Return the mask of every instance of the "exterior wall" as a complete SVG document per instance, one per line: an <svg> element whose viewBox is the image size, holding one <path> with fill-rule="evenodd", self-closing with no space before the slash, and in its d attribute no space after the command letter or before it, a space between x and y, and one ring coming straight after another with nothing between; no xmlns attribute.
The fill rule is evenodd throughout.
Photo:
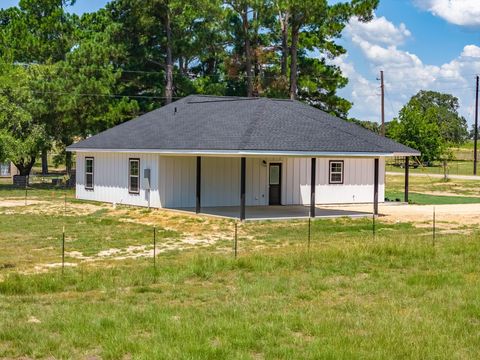
<svg viewBox="0 0 480 360"><path fill-rule="evenodd" d="M373 202L374 174L374 160L371 158L318 158L316 166L316 204L323 204L348 203L366 203ZM283 171L284 186L282 190L283 196L284 204L310 204L310 188L311 166L311 159L303 158L288 158L284 160L286 167ZM344 184L329 184L329 160L344 160ZM379 202L384 202L385 186L385 159L380 157L379 166Z"/></svg>
<svg viewBox="0 0 480 360"><path fill-rule="evenodd" d="M133 155L114 153L77 153L77 198L123 204L148 206L150 197L150 206L155 207L178 208L195 207L196 157L164 156L152 154ZM318 158L317 166L316 204L352 203L368 203L373 201L373 188L374 160L370 158ZM247 206L268 205L268 162L282 162L282 205L308 205L310 201L310 158L276 158L247 158L246 201ZM202 157L202 184L201 188L202 206L206 207L217 206L238 206L240 194L240 159L223 157ZM140 184L141 190L139 195L128 194L128 158L140 158ZM329 184L329 160L344 160L344 184ZM87 156L94 156L94 191L86 190L84 168ZM385 158L380 158L379 179L379 203L384 201ZM143 171L146 167L151 170L151 195L144 187Z"/></svg>
<svg viewBox="0 0 480 360"><path fill-rule="evenodd" d="M202 157L202 164L201 195L202 206L208 207L215 206L238 206L240 195L240 158ZM189 207L194 207L196 202L195 195L196 183L196 157L169 157L159 156L160 196L162 207L174 208ZM246 201L247 206L260 205L268 205L267 167L261 164L264 159L247 158Z"/></svg>
<svg viewBox="0 0 480 360"><path fill-rule="evenodd" d="M148 206L150 201L150 207L161 207L158 188L158 156L153 154L137 154L133 155L122 153L83 153L77 153L76 162L76 197L80 199L90 200L121 204L126 204L140 206ZM128 158L140 158L140 194L130 194L128 190ZM94 157L94 190L85 190L85 157ZM143 177L145 169L151 169L151 191L145 189L146 182Z"/></svg>
<svg viewBox="0 0 480 360"><path fill-rule="evenodd" d="M0 178L10 178L18 174L18 170L17 169L13 163L9 161L6 162L1 164Z"/></svg>

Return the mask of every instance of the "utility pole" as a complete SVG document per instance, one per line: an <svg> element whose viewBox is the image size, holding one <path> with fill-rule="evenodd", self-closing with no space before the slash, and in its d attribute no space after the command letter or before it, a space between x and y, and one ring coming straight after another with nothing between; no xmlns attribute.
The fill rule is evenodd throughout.
<svg viewBox="0 0 480 360"><path fill-rule="evenodd" d="M477 74L476 79L476 95L475 114L474 135L474 175L477 175L477 151L478 131L478 110L479 102L478 104L479 96L479 77Z"/></svg>
<svg viewBox="0 0 480 360"><path fill-rule="evenodd" d="M382 69L380 73L381 89L381 117L382 115L381 122L382 120L381 127L381 135L384 136L385 136L385 95L384 76L384 72Z"/></svg>

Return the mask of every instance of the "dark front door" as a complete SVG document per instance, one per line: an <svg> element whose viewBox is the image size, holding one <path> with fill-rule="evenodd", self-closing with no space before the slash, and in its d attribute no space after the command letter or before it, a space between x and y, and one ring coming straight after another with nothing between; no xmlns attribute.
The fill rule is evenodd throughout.
<svg viewBox="0 0 480 360"><path fill-rule="evenodd" d="M278 163L270 163L269 166L269 205L281 205L281 174L282 164Z"/></svg>

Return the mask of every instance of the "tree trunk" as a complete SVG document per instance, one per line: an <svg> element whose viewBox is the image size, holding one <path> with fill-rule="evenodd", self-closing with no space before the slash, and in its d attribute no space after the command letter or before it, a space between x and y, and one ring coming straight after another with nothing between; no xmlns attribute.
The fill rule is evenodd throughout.
<svg viewBox="0 0 480 360"><path fill-rule="evenodd" d="M41 157L42 163L42 175L44 176L48 175L48 154L47 149L42 149Z"/></svg>
<svg viewBox="0 0 480 360"><path fill-rule="evenodd" d="M166 104L170 104L172 102L173 94L173 69L172 46L172 38L171 25L170 12L168 2L167 5L165 20L165 28L167 40L166 49L166 77L165 96Z"/></svg>
<svg viewBox="0 0 480 360"><path fill-rule="evenodd" d="M290 99L294 100L296 98L297 90L297 48L299 37L299 26L293 24L292 29L292 35L290 53L291 57L290 72Z"/></svg>
<svg viewBox="0 0 480 360"><path fill-rule="evenodd" d="M67 151L65 155L66 171L67 175L69 175L71 173L72 169L72 153Z"/></svg>
<svg viewBox="0 0 480 360"><path fill-rule="evenodd" d="M288 30L289 14L287 11L283 16L281 12L280 11L279 16L281 28L281 35L282 41L281 48L282 46L281 53L281 75L286 77L287 75L288 59Z"/></svg>
<svg viewBox="0 0 480 360"><path fill-rule="evenodd" d="M36 159L34 156L30 161L25 164L25 162L23 161L14 163L15 167L18 169L20 177L21 176L29 176L30 174Z"/></svg>
<svg viewBox="0 0 480 360"><path fill-rule="evenodd" d="M251 50L251 46L249 36L248 10L248 5L246 5L241 14L242 18L242 23L244 35L245 57L245 62L247 81L247 96L252 98L253 92L253 78L252 73Z"/></svg>

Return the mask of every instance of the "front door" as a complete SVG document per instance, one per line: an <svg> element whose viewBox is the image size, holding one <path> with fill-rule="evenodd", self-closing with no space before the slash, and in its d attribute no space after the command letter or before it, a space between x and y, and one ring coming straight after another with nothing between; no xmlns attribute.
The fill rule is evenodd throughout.
<svg viewBox="0 0 480 360"><path fill-rule="evenodd" d="M282 163L270 163L269 166L269 205L281 205L281 175Z"/></svg>

